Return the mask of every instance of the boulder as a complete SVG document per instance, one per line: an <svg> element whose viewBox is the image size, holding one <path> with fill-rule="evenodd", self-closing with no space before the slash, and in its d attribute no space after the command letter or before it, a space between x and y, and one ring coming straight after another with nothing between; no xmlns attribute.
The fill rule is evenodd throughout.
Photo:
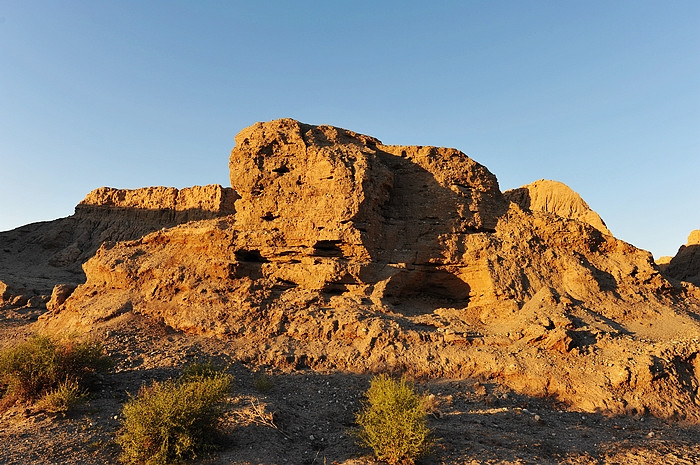
<svg viewBox="0 0 700 465"><path fill-rule="evenodd" d="M57 284L53 289L51 294L50 299L46 304L47 310L52 311L57 310L59 306L63 304L67 298L71 295L77 286L72 284Z"/></svg>

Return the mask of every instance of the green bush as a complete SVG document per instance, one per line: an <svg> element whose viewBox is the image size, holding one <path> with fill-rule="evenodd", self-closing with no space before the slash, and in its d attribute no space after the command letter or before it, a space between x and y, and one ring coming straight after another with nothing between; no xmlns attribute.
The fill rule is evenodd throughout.
<svg viewBox="0 0 700 465"><path fill-rule="evenodd" d="M369 389L366 393L362 408L355 418L359 428L352 433L358 438L361 445L373 449L376 457L393 465L400 464L413 464L416 460L430 451L433 443L430 430L427 425L427 412L424 398L416 393L412 385L404 378L397 380L385 375L378 375L373 378Z"/></svg>
<svg viewBox="0 0 700 465"><path fill-rule="evenodd" d="M74 386L75 393L80 392L89 386L92 375L110 366L110 359L104 355L103 347L97 343L73 340L60 341L47 336L34 336L23 342L0 352L0 391L6 399L11 399L4 404L10 404L14 401L33 401L63 388L65 394L68 386Z"/></svg>
<svg viewBox="0 0 700 465"><path fill-rule="evenodd" d="M117 439L122 448L121 460L126 463L137 464L159 465L193 459L200 453L212 450L215 446L214 441L217 425L223 412L233 379L230 374L199 366L187 369L179 379L166 381L161 383L155 382L151 386L141 388L137 396L130 399L123 408L123 427Z"/></svg>

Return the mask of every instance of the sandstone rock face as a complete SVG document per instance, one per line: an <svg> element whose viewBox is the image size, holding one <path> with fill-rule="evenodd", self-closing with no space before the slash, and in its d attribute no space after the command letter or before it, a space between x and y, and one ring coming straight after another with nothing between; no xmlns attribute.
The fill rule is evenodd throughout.
<svg viewBox="0 0 700 465"><path fill-rule="evenodd" d="M689 235L688 240L686 245L690 246L691 245L700 245L700 229L698 230L693 230Z"/></svg>
<svg viewBox="0 0 700 465"><path fill-rule="evenodd" d="M76 208L74 215L58 220L27 225L12 231L0 233L0 278L3 288L0 304L18 303L17 298L27 301L30 297L43 295L47 301L55 284L62 283L78 284L85 281L81 266L104 243L138 238L152 231L190 221L234 214L235 190L215 185L181 189L158 187L131 190L107 188L100 188L90 192Z"/></svg>
<svg viewBox="0 0 700 465"><path fill-rule="evenodd" d="M690 288L675 287L660 274L650 255L581 220L584 211L551 199L525 207L504 197L493 174L457 150L431 147L387 146L373 138L330 126L311 126L287 119L255 124L240 133L230 157L231 184L238 194L233 215L190 222L117 243L105 242L84 265L87 281L41 319L41 329L89 328L127 312L143 314L181 331L220 337L238 347L242 358L276 366L352 370L396 370L420 375L488 378L529 394L553 396L579 410L641 413L700 420L700 403L697 389L700 376L700 301Z"/></svg>
<svg viewBox="0 0 700 465"><path fill-rule="evenodd" d="M580 195L564 184L556 181L542 179L522 187L505 192L505 196L511 201L516 203L525 210L548 212L563 217L586 222L605 234L612 235L599 215L589 207Z"/></svg>
<svg viewBox="0 0 700 465"><path fill-rule="evenodd" d="M330 126L308 126L292 120L281 120L268 123L260 123L239 133L230 160L231 182L242 197L237 203L237 221L242 229L279 231L279 239L289 246L312 247L319 240L347 246L344 256L359 259L377 259L376 253L389 261L405 261L401 249L422 250L424 244L415 244L416 237L407 237L397 230L418 236L437 224L447 233L492 229L505 206L496 178L487 169L455 150L424 147L383 146L378 140ZM434 244L426 244L428 249L435 249Z"/></svg>
<svg viewBox="0 0 700 465"><path fill-rule="evenodd" d="M96 189L88 194L84 200L80 202L76 208L76 214L91 214L100 208L117 209L128 211L154 211L172 217L160 222L165 224L172 222L179 223L235 213L234 204L238 195L230 188L225 188L218 185L208 185L178 189L170 187L153 187L129 190L104 187Z"/></svg>
<svg viewBox="0 0 700 465"><path fill-rule="evenodd" d="M681 246L676 255L670 261L664 270L664 273L671 278L691 283L700 287L700 230L693 230L690 234L686 245Z"/></svg>
<svg viewBox="0 0 700 465"><path fill-rule="evenodd" d="M448 267L461 266L447 250L458 246L468 234L493 229L506 206L495 177L485 168L454 149L423 147L382 146L376 139L328 126L307 126L292 120L281 120L256 125L241 132L237 137L230 163L232 184L242 197L236 203L236 226L248 251L259 255L261 260L275 262L285 280L313 289L333 289L337 292L382 282L373 296L387 293L420 293L415 284L423 281L426 270L445 277L450 288L460 281ZM426 286L439 293L441 286Z"/></svg>

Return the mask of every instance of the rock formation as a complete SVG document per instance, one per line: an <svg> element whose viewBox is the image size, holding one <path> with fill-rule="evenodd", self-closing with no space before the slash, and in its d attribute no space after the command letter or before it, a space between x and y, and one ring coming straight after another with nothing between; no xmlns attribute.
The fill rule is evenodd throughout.
<svg viewBox="0 0 700 465"><path fill-rule="evenodd" d="M138 238L152 231L195 220L233 214L236 195L233 189L214 185L181 189L158 187L129 190L124 189L102 188L92 191L76 206L74 215L53 221L30 224L11 231L0 233L0 303L26 304L31 298L46 303L56 283L80 284L86 280L80 266L104 243Z"/></svg>
<svg viewBox="0 0 700 465"><path fill-rule="evenodd" d="M667 266L673 258L674 257L668 256L661 256L657 258L656 257L655 262L656 264L663 273L666 270Z"/></svg>
<svg viewBox="0 0 700 465"><path fill-rule="evenodd" d="M519 193L501 194L495 175L457 150L432 147L388 146L373 138L330 126L312 126L286 119L257 124L240 132L230 158L231 184L238 194L234 214L188 222L115 243L106 241L83 266L87 280L73 291L57 288L48 313L38 323L43 330L88 329L128 312L142 314L181 331L218 337L237 347L240 358L285 367L353 370L393 370L428 376L467 376L491 379L528 394L553 396L579 410L645 413L700 421L698 382L700 374L700 303L691 288L675 287L660 274L650 254L614 238L569 189L559 186L554 197L542 182ZM93 197L118 198L111 190Z"/></svg>
<svg viewBox="0 0 700 465"><path fill-rule="evenodd" d="M511 201L516 203L524 210L548 212L566 218L575 219L589 224L605 234L612 235L599 215L589 207L579 194L561 182L542 179L516 189L507 191L503 194Z"/></svg>
<svg viewBox="0 0 700 465"><path fill-rule="evenodd" d="M695 230L690 233L686 244L680 247L677 253L668 263L664 268L664 273L671 278L691 283L700 287L700 230Z"/></svg>

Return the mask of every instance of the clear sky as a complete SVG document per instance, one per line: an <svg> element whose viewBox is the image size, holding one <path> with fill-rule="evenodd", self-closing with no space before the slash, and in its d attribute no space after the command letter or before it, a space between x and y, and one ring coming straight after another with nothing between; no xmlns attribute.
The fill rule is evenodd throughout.
<svg viewBox="0 0 700 465"><path fill-rule="evenodd" d="M0 230L70 215L87 192L101 186L132 188L156 185L181 187L213 183L230 185L227 162L237 131L256 122L288 116L310 124L331 124L375 136L387 144L454 146L495 172L503 191L543 178L562 181L581 194L617 237L658 255L673 255L692 229L700 229L700 1L688 1L407 1L57 1L1 0L0 5Z"/></svg>

